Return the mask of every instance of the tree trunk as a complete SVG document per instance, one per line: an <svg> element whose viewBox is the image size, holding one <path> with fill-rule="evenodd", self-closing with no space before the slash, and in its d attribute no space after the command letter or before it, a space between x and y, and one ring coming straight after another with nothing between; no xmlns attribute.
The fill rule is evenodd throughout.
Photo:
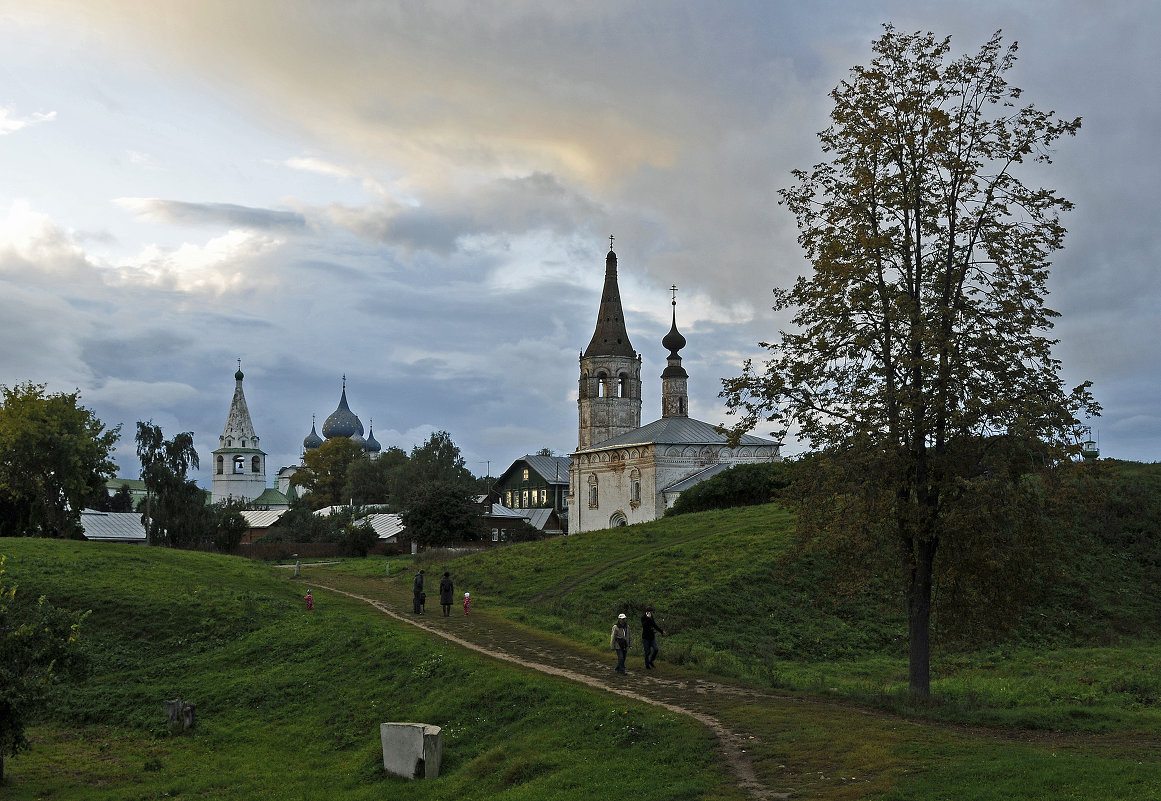
<svg viewBox="0 0 1161 801"><path fill-rule="evenodd" d="M932 570L937 543L930 541L919 541L914 548L914 561L909 576L907 592L909 635L909 693L913 700L927 700L930 696L930 631Z"/></svg>

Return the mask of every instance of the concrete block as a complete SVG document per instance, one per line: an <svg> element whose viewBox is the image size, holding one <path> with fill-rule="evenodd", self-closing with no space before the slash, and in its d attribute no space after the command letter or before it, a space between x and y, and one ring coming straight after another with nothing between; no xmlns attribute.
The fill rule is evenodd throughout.
<svg viewBox="0 0 1161 801"><path fill-rule="evenodd" d="M410 779L438 777L442 756L442 736L440 727L421 723L388 722L380 724L384 771Z"/></svg>

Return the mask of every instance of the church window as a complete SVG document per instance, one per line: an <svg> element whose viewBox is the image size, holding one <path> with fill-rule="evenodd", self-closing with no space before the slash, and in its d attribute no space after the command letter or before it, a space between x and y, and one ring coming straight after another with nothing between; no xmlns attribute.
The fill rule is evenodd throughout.
<svg viewBox="0 0 1161 801"><path fill-rule="evenodd" d="M241 447L245 448L247 444L246 441L246 439L242 439L241 442Z"/></svg>
<svg viewBox="0 0 1161 801"><path fill-rule="evenodd" d="M217 466L216 473L220 475L224 473L224 457L220 455L217 458Z"/></svg>
<svg viewBox="0 0 1161 801"><path fill-rule="evenodd" d="M631 502L635 504L639 504L641 500L640 470L634 468L631 472L630 476L631 484Z"/></svg>
<svg viewBox="0 0 1161 801"><path fill-rule="evenodd" d="M608 376L603 372L598 374L597 379L598 383L597 390L597 397L608 397Z"/></svg>
<svg viewBox="0 0 1161 801"><path fill-rule="evenodd" d="M596 474L590 475L588 480L589 498L589 508L598 508L599 497L598 494L598 482Z"/></svg>
<svg viewBox="0 0 1161 801"><path fill-rule="evenodd" d="M628 397L629 393L628 388L628 376L622 372L618 379L618 396L622 398Z"/></svg>
<svg viewBox="0 0 1161 801"><path fill-rule="evenodd" d="M245 469L244 461L244 457L240 455L234 457L233 473L238 474L244 473Z"/></svg>
<svg viewBox="0 0 1161 801"><path fill-rule="evenodd" d="M260 464L260 460L258 456L254 456L252 459L252 473L261 473Z"/></svg>

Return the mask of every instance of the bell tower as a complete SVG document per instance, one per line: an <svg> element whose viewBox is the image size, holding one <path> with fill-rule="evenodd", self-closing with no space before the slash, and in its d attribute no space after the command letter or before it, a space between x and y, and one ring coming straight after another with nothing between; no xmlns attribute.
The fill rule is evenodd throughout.
<svg viewBox="0 0 1161 801"><path fill-rule="evenodd" d="M584 449L640 427L641 397L641 358L630 343L625 325L617 278L617 257L612 248L613 237L610 235L610 249L607 255L603 290L594 333L589 345L580 356L580 377L578 391L578 449Z"/></svg>
<svg viewBox="0 0 1161 801"><path fill-rule="evenodd" d="M243 374L239 362L238 370L235 374L235 390L218 449L213 452L212 485L212 502L216 504L228 500L245 502L256 498L266 490L265 453L259 449L259 438L255 433L243 390Z"/></svg>

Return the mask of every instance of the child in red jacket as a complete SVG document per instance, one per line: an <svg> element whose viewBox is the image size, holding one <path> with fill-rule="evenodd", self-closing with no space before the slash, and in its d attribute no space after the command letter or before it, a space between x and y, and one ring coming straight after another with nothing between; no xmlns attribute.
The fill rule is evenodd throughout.
<svg viewBox="0 0 1161 801"><path fill-rule="evenodd" d="M467 616L470 614L470 607L471 601L469 592L465 592L464 597L463 605L464 611L464 615Z"/></svg>

